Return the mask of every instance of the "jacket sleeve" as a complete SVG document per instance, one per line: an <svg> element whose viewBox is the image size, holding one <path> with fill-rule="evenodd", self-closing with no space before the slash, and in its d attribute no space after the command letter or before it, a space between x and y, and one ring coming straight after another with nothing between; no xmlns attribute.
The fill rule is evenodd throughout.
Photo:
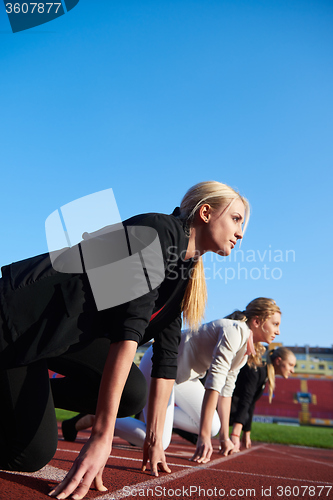
<svg viewBox="0 0 333 500"><path fill-rule="evenodd" d="M153 345L152 369L151 376L157 378L176 379L177 373L177 360L178 348L181 337L181 328L182 322L181 317L181 313L179 313L170 324L155 336L155 341Z"/></svg>
<svg viewBox="0 0 333 500"><path fill-rule="evenodd" d="M111 343L127 340L132 340L140 344L145 331L148 326L154 308L155 302L158 297L158 289L153 291L129 302L105 311L98 312L98 327L100 334L110 339Z"/></svg>
<svg viewBox="0 0 333 500"><path fill-rule="evenodd" d="M255 403L254 400L249 409L248 418L244 425L243 426L243 430L244 432L248 432L251 431L252 423L253 416L255 407Z"/></svg>
<svg viewBox="0 0 333 500"><path fill-rule="evenodd" d="M238 402L236 409L233 413L233 421L236 423L241 423L244 428L243 430L251 430L249 429L245 429L247 423L252 420L253 412L255 404L255 395L258 390L259 378L259 371L246 365L242 370L237 381L237 390Z"/></svg>
<svg viewBox="0 0 333 500"><path fill-rule="evenodd" d="M221 395L224 397L231 397L234 391L235 386L237 378L238 375L240 370L245 364L247 360L247 357L244 357L244 359L240 365L235 369L229 371L227 377L226 376L226 381L221 391Z"/></svg>
<svg viewBox="0 0 333 500"><path fill-rule="evenodd" d="M231 323L230 325L221 327L219 325L220 331L218 340L213 353L213 359L209 369L205 384L205 388L214 390L221 393L226 384L230 389L234 387L234 382L237 376L238 370L230 373L230 368L233 360L242 345L242 336L241 331L237 323ZM224 392L223 396L228 396L232 394ZM226 382L229 375L228 383Z"/></svg>

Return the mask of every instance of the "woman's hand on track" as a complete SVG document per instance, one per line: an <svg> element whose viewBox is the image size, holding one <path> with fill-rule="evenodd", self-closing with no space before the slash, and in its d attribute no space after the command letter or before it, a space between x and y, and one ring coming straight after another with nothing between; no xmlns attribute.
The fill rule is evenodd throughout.
<svg viewBox="0 0 333 500"><path fill-rule="evenodd" d="M63 481L49 493L49 496L55 497L59 500L67 498L71 495L74 500L81 500L88 492L93 481L98 491L107 491L107 489L103 484L102 476L105 465L109 457L111 450L111 444L104 439L95 437L91 437L83 447L79 455L74 462L72 467Z"/></svg>
<svg viewBox="0 0 333 500"><path fill-rule="evenodd" d="M251 448L252 442L251 444L250 431L246 431L248 432L243 432L242 441L242 445L247 449Z"/></svg>
<svg viewBox="0 0 333 500"><path fill-rule="evenodd" d="M151 474L158 477L158 468L163 472L171 473L171 471L167 464L164 451L161 445L153 444L149 444L146 439L144 444L143 451L142 471L145 471L147 466L147 462L150 461L150 466Z"/></svg>
<svg viewBox="0 0 333 500"><path fill-rule="evenodd" d="M227 439L223 441L220 441L220 446L219 453L223 455L224 456L228 456L226 455L234 453L238 451L239 451L239 449L235 449L235 446L231 439Z"/></svg>
<svg viewBox="0 0 333 500"><path fill-rule="evenodd" d="M236 453L240 451L241 446L240 437L232 435L231 436L231 440L234 446L234 448L228 453L231 454Z"/></svg>
<svg viewBox="0 0 333 500"><path fill-rule="evenodd" d="M204 438L200 436L199 436L197 441L196 450L194 454L190 460L195 461L199 463L205 463L209 462L213 451L212 443L210 438Z"/></svg>

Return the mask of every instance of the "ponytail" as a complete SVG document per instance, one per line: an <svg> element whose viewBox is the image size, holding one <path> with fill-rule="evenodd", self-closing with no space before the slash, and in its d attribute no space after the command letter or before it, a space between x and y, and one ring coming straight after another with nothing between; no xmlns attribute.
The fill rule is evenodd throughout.
<svg viewBox="0 0 333 500"><path fill-rule="evenodd" d="M275 350L272 350L268 352L267 357L267 370L268 382L269 398L269 402L271 405L274 390L275 388L275 371L274 366L272 362L272 355L274 351Z"/></svg>
<svg viewBox="0 0 333 500"><path fill-rule="evenodd" d="M227 316L225 316L225 319L231 319L244 322L248 319L245 313L245 311L235 310L234 312Z"/></svg>
<svg viewBox="0 0 333 500"><path fill-rule="evenodd" d="M190 279L186 288L181 307L182 309L184 323L192 330L197 329L200 325L204 316L207 299L207 290L205 278L203 262L201 256L191 270Z"/></svg>
<svg viewBox="0 0 333 500"><path fill-rule="evenodd" d="M264 346L263 346L261 342L256 342L258 343L254 343L254 347L256 354L254 355L249 355L248 358L247 364L252 368L256 368L262 366L263 366L263 362L262 357L266 350Z"/></svg>

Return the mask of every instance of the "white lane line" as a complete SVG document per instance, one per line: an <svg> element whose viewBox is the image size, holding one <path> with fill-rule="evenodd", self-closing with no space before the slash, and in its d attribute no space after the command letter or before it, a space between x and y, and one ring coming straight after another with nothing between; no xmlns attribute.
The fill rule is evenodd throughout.
<svg viewBox="0 0 333 500"><path fill-rule="evenodd" d="M142 462L142 458L135 458L125 457L113 455L109 455L108 459L119 460L129 461ZM198 469L199 465L193 462L193 465L178 464L167 461L168 465L170 466L184 468L194 468ZM257 446L253 448L250 450L245 450L241 452L241 456L248 452L253 451L256 449L262 448L267 446L267 444L262 444L264 445ZM80 452L76 450L63 449L57 448L57 451L79 454ZM239 454L232 454L234 455L230 455L227 457L222 457L222 461L227 461L236 457ZM183 458L185 457L181 456L179 457ZM57 459L60 460L62 459ZM220 469L215 469L218 470Z"/></svg>
<svg viewBox="0 0 333 500"><path fill-rule="evenodd" d="M114 455L110 455L108 459L120 460L131 461L142 462L142 458L137 458L123 457ZM189 465L170 463L168 461L168 465L171 466L179 467L184 468L190 468L195 466ZM73 450L63 449L59 449L58 447L57 451L67 452L72 453L79 454L79 451Z"/></svg>
<svg viewBox="0 0 333 500"><path fill-rule="evenodd" d="M287 445L281 445L283 446L287 446L295 448L298 448L306 450L316 450L320 449L317 447L311 446L313 447L302 445L289 444ZM321 449L328 452L331 449L327 448L323 448ZM277 445L279 444L277 443L276 443Z"/></svg>
<svg viewBox="0 0 333 500"><path fill-rule="evenodd" d="M170 466L183 468L183 470L178 472L169 474L168 476L153 479L138 484L143 485L150 484L155 485L170 481L188 474L208 468L211 468L221 462L225 462L236 458L239 454L235 454L227 457L222 457L206 464L200 464L190 465L169 463ZM19 475L61 482L64 479L68 472L53 466L47 465L40 470L32 473L26 472L10 471L0 470L2 472L15 475ZM109 459L142 462L142 459L138 459L125 457L118 457L110 454ZM75 450L62 449L58 448L57 451L79 454L79 451ZM243 455L259 448L268 446L265 444L244 451L242 454ZM103 500L104 496L102 497L98 497L99 500ZM132 488L137 487L133 485ZM104 498L111 498L107 496ZM217 469L215 470L219 471L221 470Z"/></svg>
<svg viewBox="0 0 333 500"><path fill-rule="evenodd" d="M277 476L264 474L260 474L241 471L232 471L228 469L222 470L224 469L212 469L212 470L220 472L224 472L232 474L232 473L237 474L254 476L267 478L268 479L277 479L287 481L292 481L309 482L314 483L332 485L333 487L333 483L331 482L320 481L307 479L294 478L290 478L283 476Z"/></svg>
<svg viewBox="0 0 333 500"><path fill-rule="evenodd" d="M329 467L333 467L333 463L329 463L320 461L302 456L302 457L289 453L281 451L275 448L274 449L273 451L272 449L270 450L275 452L273 453L279 453L285 455L289 455L287 456L295 458L302 461L303 461L320 464L320 465L324 465Z"/></svg>
<svg viewBox="0 0 333 500"><path fill-rule="evenodd" d="M10 471L1 470L0 472L3 472L8 474L25 476L48 480L50 481L61 482L65 477L68 471L63 470L52 466L46 466L39 471L33 473ZM236 471L220 469L211 468L210 470L216 472L224 472L228 474L238 474L259 477L263 477L267 479L277 479L287 481L294 481L314 483L326 485L333 485L333 483L322 481L312 480L308 479L290 478L286 477L263 474L259 474L241 471ZM195 470L199 470L203 468L199 466L181 466L188 468L195 468ZM110 497L104 496L102 497L98 497L98 500L103 500L103 498L112 498ZM155 479L151 480L155 485ZM130 486L133 490L136 486ZM143 489L143 486L140 488Z"/></svg>
<svg viewBox="0 0 333 500"><path fill-rule="evenodd" d="M186 443L182 444L171 443L168 448L168 453L166 454L172 455L176 455L180 449L184 449L188 454L192 456L196 449L194 445L192 451L188 451L190 446ZM133 452L142 453L142 448L138 447L139 446L134 446L123 444L117 442L113 444L113 451L118 449ZM77 438L75 442L80 445L84 445L88 440ZM57 440L65 443L64 439L60 438ZM185 452L180 452L183 453Z"/></svg>
<svg viewBox="0 0 333 500"><path fill-rule="evenodd" d="M171 466L182 467L183 470L163 477L155 478L139 483L127 487L134 490L142 490L155 487L180 478L204 469L209 469L220 473L224 472L227 474L238 474L259 477L263 477L266 479L277 479L285 481L294 481L327 485L333 485L333 483L307 479L292 478L263 474L259 474L241 471L236 471L220 469L215 469L214 466L233 459L261 448L269 449L269 444L263 444L242 452L240 455L236 454L226 457L222 457L206 464L198 465L191 465L169 464ZM33 477L57 482L61 482L65 477L68 471L65 471L56 467L47 465L39 471L32 473L9 471L0 471L10 474ZM121 489L112 493L108 493L95 498L99 500L116 500L128 497L128 491ZM141 462L141 459L137 459L122 457L111 456L108 458L137 461ZM58 449L57 451L79 454L79 451L73 450ZM279 452L290 456L292 455L284 452Z"/></svg>
<svg viewBox="0 0 333 500"><path fill-rule="evenodd" d="M175 464L169 463L168 465L175 467L180 467L184 470L178 472L172 473L167 476L152 479L136 485L131 485L131 489L140 487L140 489L151 486L162 484L187 475L200 470L213 467L223 461L225 462L230 460L236 458L238 454L234 454L227 457L223 457L206 464L189 465L181 464ZM53 466L47 465L38 471L32 473L26 472L10 471L0 470L2 472L14 475L18 475L32 477L52 481L61 482L66 476L68 472ZM107 500L115 498L122 498L128 496L123 490L119 490L114 492L111 497L107 494L97 498L100 500ZM119 457L110 455L109 458L118 460L137 461L142 462L141 459L123 457ZM79 454L80 451L57 448L57 451ZM243 455L256 449L268 446L265 444L242 452Z"/></svg>
<svg viewBox="0 0 333 500"><path fill-rule="evenodd" d="M32 473L24 472L12 471L0 470L2 472L14 475L26 476L31 477L61 482L69 472L52 466L47 465L38 471Z"/></svg>
<svg viewBox="0 0 333 500"><path fill-rule="evenodd" d="M215 466L222 462L225 462L231 460L260 448L266 447L266 444L263 444L250 449L244 451L241 455L237 453L226 457L222 457L206 464L199 464L188 469L166 475L166 476L154 478L146 481L128 486L129 490L142 490L150 488L157 488L155 487L186 476L190 474L204 470ZM96 500L117 500L128 497L128 492L123 488L120 490L97 497L96 496Z"/></svg>

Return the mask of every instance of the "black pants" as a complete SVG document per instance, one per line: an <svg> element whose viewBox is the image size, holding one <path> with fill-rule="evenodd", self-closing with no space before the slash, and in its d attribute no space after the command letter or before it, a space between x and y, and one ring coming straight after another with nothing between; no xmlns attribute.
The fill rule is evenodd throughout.
<svg viewBox="0 0 333 500"><path fill-rule="evenodd" d="M34 362L27 366L19 367L0 371L0 469L32 472L40 469L51 460L56 450L58 437L54 407L86 413L95 413L100 381L110 344L110 340L100 338L84 346L76 345L60 357ZM129 416L141 411L145 404L147 388L145 379L140 370L133 364L124 389L117 417ZM65 378L49 379L48 368L65 376Z"/></svg>

